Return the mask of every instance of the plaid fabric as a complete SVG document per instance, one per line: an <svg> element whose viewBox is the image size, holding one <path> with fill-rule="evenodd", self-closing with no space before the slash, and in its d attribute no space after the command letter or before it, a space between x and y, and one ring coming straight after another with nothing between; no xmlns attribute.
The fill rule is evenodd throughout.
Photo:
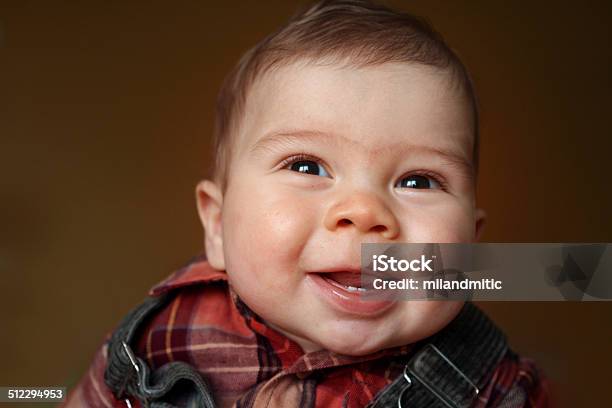
<svg viewBox="0 0 612 408"><path fill-rule="evenodd" d="M340 355L324 350L305 354L299 345L268 326L239 299L227 284L226 273L214 269L201 257L151 289L150 295L157 295L172 290L178 290L177 296L150 320L142 332L135 350L153 369L171 361L184 361L194 366L208 382L219 407L363 407L403 371L397 357L410 353L410 345L380 351L366 356L354 357ZM475 407L512 406L541 407L549 406L547 387L534 363L509 352L496 369L488 386L480 394ZM97 353L91 366L78 385L71 393L64 406L73 407L126 407L125 402L115 398L105 384L103 378L108 351L104 344ZM132 406L139 406L138 401L131 400Z"/></svg>

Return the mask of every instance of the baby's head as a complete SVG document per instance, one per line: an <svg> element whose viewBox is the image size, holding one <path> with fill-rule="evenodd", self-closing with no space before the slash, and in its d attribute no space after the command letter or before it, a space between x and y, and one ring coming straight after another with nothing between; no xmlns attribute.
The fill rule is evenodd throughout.
<svg viewBox="0 0 612 408"><path fill-rule="evenodd" d="M214 181L202 181L197 188L198 208L205 230L205 249L211 266L227 272L231 286L241 299L267 322L309 351L325 349L344 354L359 355L420 340L440 330L458 313L462 303L446 301L363 302L353 287L359 280L361 242L470 242L476 240L484 220L484 212L475 208L475 184L477 168L478 124L475 97L466 69L436 33L421 20L361 1L330 1L315 5L249 51L224 83L218 102L216 130L216 164Z"/></svg>

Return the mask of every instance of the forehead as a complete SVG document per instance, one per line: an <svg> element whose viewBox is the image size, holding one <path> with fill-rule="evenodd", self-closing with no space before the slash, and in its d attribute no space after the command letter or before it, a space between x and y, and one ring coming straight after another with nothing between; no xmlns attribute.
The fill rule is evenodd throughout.
<svg viewBox="0 0 612 408"><path fill-rule="evenodd" d="M343 143L345 147L373 154L380 151L414 147L423 147L448 152L471 163L474 128L470 107L462 90L457 87L449 73L422 65L402 63L393 63L357 68L332 64L324 65L301 61L275 69L267 73L254 83L248 96L238 138L237 152L244 151L263 141L266 137L287 134L327 134L335 136L333 141Z"/></svg>

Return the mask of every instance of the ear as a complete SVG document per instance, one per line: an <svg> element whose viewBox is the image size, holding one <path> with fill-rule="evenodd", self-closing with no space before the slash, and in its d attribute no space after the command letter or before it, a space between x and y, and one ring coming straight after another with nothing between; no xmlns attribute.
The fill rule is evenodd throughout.
<svg viewBox="0 0 612 408"><path fill-rule="evenodd" d="M478 242L480 239L482 235L486 221L486 214L484 210L479 208L477 208L475 212L475 233L474 242Z"/></svg>
<svg viewBox="0 0 612 408"><path fill-rule="evenodd" d="M208 261L213 268L220 270L225 269L221 219L222 211L223 195L220 188L214 182L207 180L203 180L196 185L196 200L198 212L204 231L204 240L206 256Z"/></svg>

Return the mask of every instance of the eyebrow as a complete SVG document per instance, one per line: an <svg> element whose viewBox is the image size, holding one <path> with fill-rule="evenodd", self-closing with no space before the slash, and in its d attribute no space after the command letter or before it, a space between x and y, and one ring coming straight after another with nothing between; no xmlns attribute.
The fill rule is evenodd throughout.
<svg viewBox="0 0 612 408"><path fill-rule="evenodd" d="M289 131L276 131L268 133L254 143L250 149L251 153L261 150L275 150L278 148L286 147L305 142L319 142L323 139L326 144L338 145L343 144L347 144L359 146L365 148L363 144L357 141L350 139L343 135L313 130L293 130ZM460 168L469 173L473 172L473 165L471 161L467 159L462 155L448 149L402 143L397 143L392 145L370 150L370 155L383 155L398 154L402 155L421 154L435 155L445 159L448 164Z"/></svg>

